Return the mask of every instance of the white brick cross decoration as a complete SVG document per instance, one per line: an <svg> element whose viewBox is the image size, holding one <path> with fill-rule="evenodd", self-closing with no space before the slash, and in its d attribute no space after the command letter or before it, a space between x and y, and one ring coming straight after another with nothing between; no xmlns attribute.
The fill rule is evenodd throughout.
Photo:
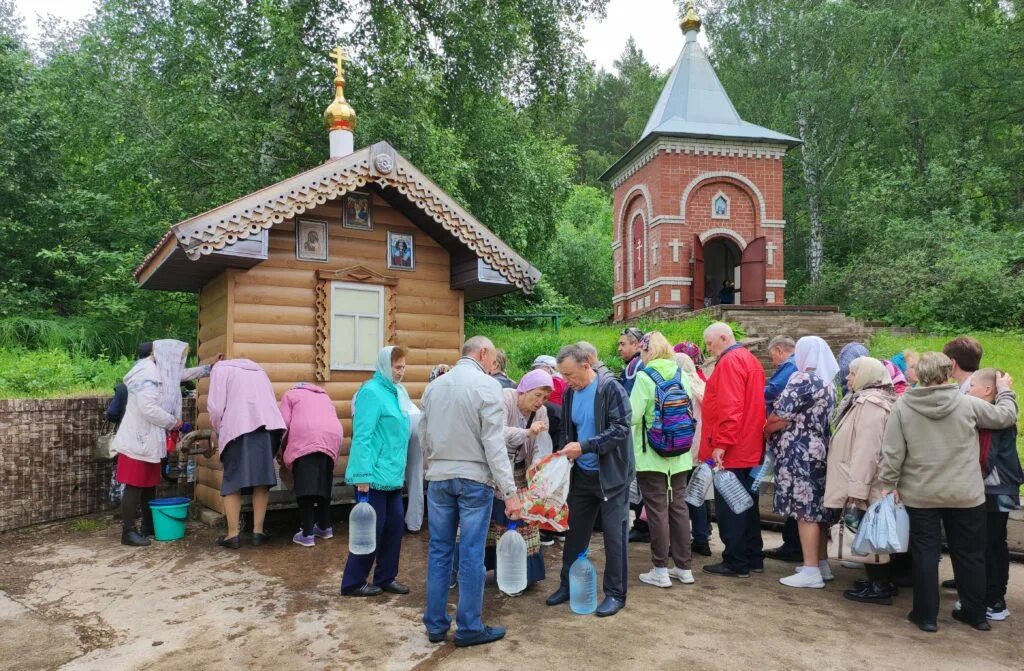
<svg viewBox="0 0 1024 671"><path fill-rule="evenodd" d="M659 242L656 240L653 244L653 259L652 264L658 264L659 254L658 252L659 248Z"/></svg>
<svg viewBox="0 0 1024 671"><path fill-rule="evenodd" d="M774 265L775 252L778 248L774 242L768 242L766 246L767 254L767 265Z"/></svg>
<svg viewBox="0 0 1024 671"><path fill-rule="evenodd" d="M680 259L680 249L684 244L677 239L673 239L669 244L672 249L672 255L674 263L678 263Z"/></svg>
<svg viewBox="0 0 1024 671"><path fill-rule="evenodd" d="M621 272L621 263L617 262L615 264L615 280L618 281L620 280Z"/></svg>

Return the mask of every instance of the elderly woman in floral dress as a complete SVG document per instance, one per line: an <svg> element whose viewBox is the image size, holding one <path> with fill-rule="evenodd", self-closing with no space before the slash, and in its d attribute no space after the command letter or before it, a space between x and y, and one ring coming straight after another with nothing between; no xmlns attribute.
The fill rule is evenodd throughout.
<svg viewBox="0 0 1024 671"><path fill-rule="evenodd" d="M773 508L777 514L797 520L804 562L795 575L779 579L783 585L801 588L823 588L825 580L833 579L828 563L822 526L829 521L829 514L824 504L827 467L827 451L830 434L830 420L836 404L837 393L833 382L840 368L827 343L818 336L800 338L796 345L795 360L797 371L790 378L766 422L765 433L775 460L775 492Z"/></svg>

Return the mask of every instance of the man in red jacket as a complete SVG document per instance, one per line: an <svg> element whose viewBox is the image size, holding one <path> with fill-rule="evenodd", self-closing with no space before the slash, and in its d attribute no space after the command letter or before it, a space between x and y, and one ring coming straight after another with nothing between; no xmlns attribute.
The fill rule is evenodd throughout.
<svg viewBox="0 0 1024 671"><path fill-rule="evenodd" d="M707 385L702 412L702 436L699 454L701 460L713 459L717 468L731 471L749 492L752 481L751 470L760 464L763 452L763 429L765 421L765 376L760 362L741 345L737 344L731 328L726 323L716 322L707 328L704 335L707 350L718 359ZM762 544L757 495L753 495L754 505L742 514L734 514L717 491L715 503L720 535L725 547L722 563L703 566L704 571L722 576L748 578L751 570L760 573L763 569Z"/></svg>

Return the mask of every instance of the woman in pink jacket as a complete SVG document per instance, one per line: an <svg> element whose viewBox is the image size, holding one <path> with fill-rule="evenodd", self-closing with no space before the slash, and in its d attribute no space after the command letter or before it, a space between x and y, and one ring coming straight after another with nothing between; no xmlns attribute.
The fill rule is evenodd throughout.
<svg viewBox="0 0 1024 671"><path fill-rule="evenodd" d="M308 383L299 383L283 396L280 407L287 429L282 459L284 466L292 471L293 483L292 488L298 505L301 529L294 535L293 542L306 547L314 547L316 538L328 539L333 537L330 509L334 470L343 437L343 429L331 399L322 388Z"/></svg>

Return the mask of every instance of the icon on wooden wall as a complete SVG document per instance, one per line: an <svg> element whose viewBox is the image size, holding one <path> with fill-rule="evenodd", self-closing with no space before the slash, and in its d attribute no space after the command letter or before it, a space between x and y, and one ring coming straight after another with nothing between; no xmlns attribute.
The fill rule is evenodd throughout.
<svg viewBox="0 0 1024 671"><path fill-rule="evenodd" d="M296 256L297 260L324 262L328 261L328 237L326 221L306 219L298 219L296 225Z"/></svg>
<svg viewBox="0 0 1024 671"><path fill-rule="evenodd" d="M343 227L348 229L368 231L372 229L372 198L370 194L362 193L350 193L345 198L343 216Z"/></svg>
<svg viewBox="0 0 1024 671"><path fill-rule="evenodd" d="M389 231L388 236L388 261L387 265L388 269L405 270L415 270L415 254L413 236L412 234L400 233L393 231Z"/></svg>

